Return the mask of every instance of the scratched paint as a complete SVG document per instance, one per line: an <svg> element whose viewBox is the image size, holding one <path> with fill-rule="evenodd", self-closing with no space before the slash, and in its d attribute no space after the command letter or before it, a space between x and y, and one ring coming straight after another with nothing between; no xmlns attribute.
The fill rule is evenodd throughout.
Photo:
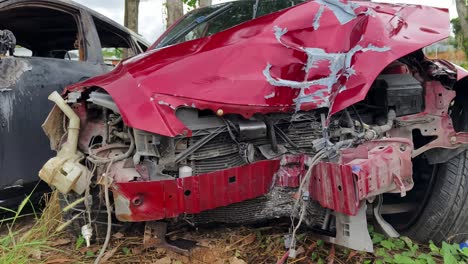
<svg viewBox="0 0 468 264"><path fill-rule="evenodd" d="M0 89L8 89L14 86L14 85L21 77L25 72L31 70L32 68L25 60L21 60L13 58L2 58L0 61L0 76L3 78L0 78Z"/></svg>
<svg viewBox="0 0 468 264"><path fill-rule="evenodd" d="M359 4L347 1L343 2L339 0L317 0L314 2L321 5L313 20L313 26L314 30L319 29L321 19L325 9L331 10L341 25L343 25L355 19L360 15L365 15L375 17L375 12L370 8L366 8L364 11L358 12L355 11L361 6Z"/></svg>
<svg viewBox="0 0 468 264"><path fill-rule="evenodd" d="M281 28L277 25L273 29L276 40L287 48L292 48L304 52L307 56L307 60L304 66L305 75L305 80L301 82L297 81L287 80L273 77L270 72L272 65L268 63L263 72L266 79L271 85L279 87L287 87L300 90L299 96L293 100L296 106L296 111L300 111L302 103L314 103L319 107L330 107L330 102L329 98L332 92L332 88L336 85L340 85L338 93L346 89L344 85L339 84L339 79L344 76L347 79L356 74L352 64L352 60L356 53L361 52L385 52L391 49L385 46L379 47L373 44L369 44L365 47L358 43L347 52L335 53L329 53L320 48L307 47L303 47L286 43L282 40L283 36L289 31L285 28ZM317 68L320 62L328 62L329 66L329 72L328 76L314 80L307 80L311 69ZM314 91L309 94L306 93L306 89L310 89ZM361 38L360 43L363 43L363 38Z"/></svg>
<svg viewBox="0 0 468 264"><path fill-rule="evenodd" d="M0 109L0 114L1 126L6 128L8 132L10 129L10 123L13 117L13 108L17 101L15 88L18 88L17 92L22 93L22 90L16 86L17 83L25 72L29 71L33 68L26 61L14 58L2 58L0 61L0 102L1 100Z"/></svg>
<svg viewBox="0 0 468 264"><path fill-rule="evenodd" d="M304 111L328 106L331 115L364 99L373 82L383 68L399 58L449 36L449 13L445 10L420 6L405 6L375 3L367 1L344 1L340 3L350 7L356 18L343 25L336 17L345 11L334 10L326 5L332 0L324 0L320 2L312 1L275 13L246 22L216 34L156 50L151 49L145 55L125 61L108 74L68 87L68 91L83 91L92 87L100 87L109 93L121 109L126 125L165 136L175 136L183 134L187 129L177 117L173 109L195 103L197 108L216 112L221 108L224 114L239 114L249 119L253 114L262 114L293 111L299 108ZM405 23L400 30L392 32L391 21L397 13ZM313 29L314 19L322 6L323 13L315 19L317 30ZM295 90L280 81L291 81L290 86L300 86ZM431 33L420 30L423 26L439 33ZM311 85L306 83L312 81L324 83ZM251 58L248 63L239 58ZM131 88L132 97L127 96ZM270 83L280 82L277 86Z"/></svg>
<svg viewBox="0 0 468 264"><path fill-rule="evenodd" d="M355 11L359 6L358 4L351 2L344 3L339 0L316 0L315 2L327 8L332 11L340 23L342 25L347 23L351 21L357 17L357 15ZM320 19L321 13L321 12L320 12L316 14Z"/></svg>

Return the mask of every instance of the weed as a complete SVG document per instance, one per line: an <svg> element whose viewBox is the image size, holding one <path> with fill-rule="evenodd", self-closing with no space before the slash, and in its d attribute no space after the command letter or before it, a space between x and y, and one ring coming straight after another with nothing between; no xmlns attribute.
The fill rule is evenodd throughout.
<svg viewBox="0 0 468 264"><path fill-rule="evenodd" d="M29 230L24 230L17 228L16 223L22 216L23 211L27 204L31 203L32 192L22 202L16 211L6 208L0 208L0 210L13 214L14 216L1 221L1 225L7 229L7 234L0 238L0 263L5 264L18 264L40 262L42 251L54 251L55 249L48 246L48 243L60 234L53 231L60 222L61 218L61 213L58 201L57 192L49 195L47 205L39 218L34 211L35 222Z"/></svg>

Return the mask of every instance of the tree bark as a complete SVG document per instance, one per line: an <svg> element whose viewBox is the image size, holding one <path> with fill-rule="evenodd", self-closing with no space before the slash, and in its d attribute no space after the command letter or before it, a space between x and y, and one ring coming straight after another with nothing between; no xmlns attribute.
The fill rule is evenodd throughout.
<svg viewBox="0 0 468 264"><path fill-rule="evenodd" d="M199 0L199 7L204 7L211 6L212 2L212 0Z"/></svg>
<svg viewBox="0 0 468 264"><path fill-rule="evenodd" d="M463 35L466 38L464 39L468 38L468 22L467 18L468 14L468 10L467 1L465 0L456 0L456 5L458 14L460 21L461 26Z"/></svg>
<svg viewBox="0 0 468 264"><path fill-rule="evenodd" d="M138 26L139 10L139 6L140 0L125 0L124 22L124 26L137 33L138 33ZM122 48L122 57L123 59L136 55L130 50L126 48Z"/></svg>
<svg viewBox="0 0 468 264"><path fill-rule="evenodd" d="M167 15L166 26L168 28L176 22L179 18L183 16L183 4L182 0L166 0Z"/></svg>
<svg viewBox="0 0 468 264"><path fill-rule="evenodd" d="M124 22L124 26L130 29L135 32L138 32L138 24L139 10L139 6L140 0L125 0L125 9Z"/></svg>

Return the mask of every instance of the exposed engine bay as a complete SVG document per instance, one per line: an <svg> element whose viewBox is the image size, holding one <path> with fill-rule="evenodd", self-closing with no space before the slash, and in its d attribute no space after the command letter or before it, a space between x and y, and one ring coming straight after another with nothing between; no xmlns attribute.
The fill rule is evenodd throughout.
<svg viewBox="0 0 468 264"><path fill-rule="evenodd" d="M366 99L330 117L326 108L288 113L257 114L249 119L233 114L226 114L220 109L216 112L186 106L175 110L178 118L191 131L190 135L168 137L128 127L110 95L99 89L69 93L67 104L58 97L50 96L57 104L44 125L53 146L60 154L45 165L40 174L41 178L64 193L74 191L80 194L89 193L89 187L106 182L112 187L114 207L117 218L122 221L152 221L166 219L184 219L192 223L222 222L227 223L249 223L290 216L299 219L293 235L302 222L329 235L332 242L362 250L372 251L372 243L366 231L366 201L376 203L378 208L382 205L381 193L400 193L403 197L413 186L411 159L434 148L450 148L460 143L444 125L452 122L448 109L453 106L455 71L448 66L424 59L421 52L417 52L389 65L375 81ZM381 216L378 209L374 215L388 235L399 235ZM70 141L79 147L70 151ZM352 243L354 238L368 243ZM434 102L428 101L439 97L443 99ZM71 119L67 122L63 113ZM80 119L72 117L75 112Z"/></svg>
<svg viewBox="0 0 468 264"><path fill-rule="evenodd" d="M114 176L118 182L145 181L154 181L192 176L245 165L265 160L277 159L284 155L305 155L312 156L328 145L333 145L337 150L358 145L363 142L381 138L396 125L397 117L420 113L424 110L424 85L411 74L408 67L401 63L391 65L404 73L383 74L377 79L366 100L328 119L326 109L262 115L255 115L250 119L246 119L239 115L223 115L222 110L215 113L209 110L201 110L189 107L177 108L176 115L192 132L191 136L166 137L127 127L122 120L117 107L110 96L100 89L86 94L80 94L80 100L72 98L75 103L73 107L81 116L86 133L80 136L79 147L88 157L89 161L99 164L102 160L113 159L113 167L119 167L125 170L118 170ZM329 155L330 161L336 161L338 156Z"/></svg>

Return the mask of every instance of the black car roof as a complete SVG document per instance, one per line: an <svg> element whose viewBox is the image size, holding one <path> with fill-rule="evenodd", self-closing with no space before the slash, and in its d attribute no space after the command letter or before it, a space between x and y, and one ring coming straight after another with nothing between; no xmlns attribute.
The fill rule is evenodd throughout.
<svg viewBox="0 0 468 264"><path fill-rule="evenodd" d="M84 10L94 17L115 28L126 32L131 35L136 39L144 44L149 46L148 42L142 36L127 28L123 26L111 19L85 6L70 0L0 0L0 9L6 8L9 6L14 5L41 4L47 6L49 5L54 6L59 6L74 9L77 11Z"/></svg>

